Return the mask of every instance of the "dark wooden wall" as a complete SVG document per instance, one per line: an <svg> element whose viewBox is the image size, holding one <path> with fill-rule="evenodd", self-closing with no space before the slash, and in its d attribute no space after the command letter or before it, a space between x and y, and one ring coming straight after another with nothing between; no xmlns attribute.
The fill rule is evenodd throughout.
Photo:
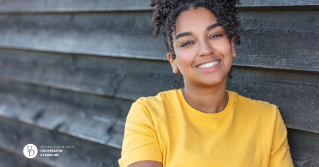
<svg viewBox="0 0 319 167"><path fill-rule="evenodd" d="M81 167L116 167L120 153L125 119L132 102L139 97L154 95L161 91L168 90L176 77L171 71L161 39L152 39L153 27L148 26L151 20L151 10L148 6L149 0L26 0L0 0L0 167L45 167L49 166L68 167L76 166ZM268 101L279 106L287 127L292 156L296 167L319 167L319 0L243 0L240 9L242 44L236 48L238 55L234 61L233 74L234 78L228 82L228 89L251 98ZM54 158L39 157L29 160L22 154L23 146L31 143L38 146L47 145L69 145L75 147Z"/></svg>

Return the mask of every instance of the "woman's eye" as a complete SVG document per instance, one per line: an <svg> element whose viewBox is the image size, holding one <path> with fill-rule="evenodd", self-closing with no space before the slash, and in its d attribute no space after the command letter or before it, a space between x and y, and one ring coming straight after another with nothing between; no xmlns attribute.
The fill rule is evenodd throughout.
<svg viewBox="0 0 319 167"><path fill-rule="evenodd" d="M187 46L191 44L193 43L189 41L188 41L184 43L180 46L183 47Z"/></svg>
<svg viewBox="0 0 319 167"><path fill-rule="evenodd" d="M222 34L216 34L212 36L211 39L217 38L222 36Z"/></svg>

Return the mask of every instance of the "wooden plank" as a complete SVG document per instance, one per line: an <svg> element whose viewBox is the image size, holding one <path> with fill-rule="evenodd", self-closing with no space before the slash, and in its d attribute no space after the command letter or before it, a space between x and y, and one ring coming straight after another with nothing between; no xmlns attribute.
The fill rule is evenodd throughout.
<svg viewBox="0 0 319 167"><path fill-rule="evenodd" d="M12 1L6 0L0 0L0 12L8 12L12 13L13 12L17 13L38 12L72 12L76 11L77 12L84 12L109 11L113 11L144 10L148 10L152 9L148 6L151 0L128 0L130 1L122 0L89 0L91 1L83 0L53 0L55 1L47 0L16 0Z"/></svg>
<svg viewBox="0 0 319 167"><path fill-rule="evenodd" d="M55 89L15 83L3 81L0 80L0 116L7 118L20 120L20 121L49 130L53 130L89 141L107 145L117 148L121 148L124 131L124 125L128 111L129 111L132 101L104 97L66 91Z"/></svg>
<svg viewBox="0 0 319 167"><path fill-rule="evenodd" d="M292 129L288 129L288 137L289 145L291 150L292 158L294 162L295 167L315 167L319 166L319 134L315 133L311 133L303 131L294 130Z"/></svg>
<svg viewBox="0 0 319 167"><path fill-rule="evenodd" d="M136 100L138 97L156 95L159 91L169 90L176 76L171 72L171 68L168 62L133 59L129 59L106 57L100 57L76 55L70 55L34 52L23 51L1 50L0 55L0 76L3 78L8 78L16 80L30 82L34 84L50 86L79 92L83 92L112 97L116 97L131 100Z"/></svg>
<svg viewBox="0 0 319 167"><path fill-rule="evenodd" d="M304 6L319 5L319 1L315 0L305 0L299 1L301 0L241 0L241 6L244 7L252 6L250 7L268 6Z"/></svg>
<svg viewBox="0 0 319 167"><path fill-rule="evenodd" d="M16 13L42 12L80 12L113 11L144 10L151 10L152 8L148 7L150 0L132 0L128 1L118 0L89 0L91 1L79 0L75 1L71 0L57 0L53 1L47 0L17 0L13 1L5 0L0 0L0 12L5 13L5 12ZM242 0L242 4L238 7L262 7L269 6L273 7L280 6L308 6L319 5L319 2L316 0L302 0L304 1L296 0Z"/></svg>
<svg viewBox="0 0 319 167"><path fill-rule="evenodd" d="M319 5L304 6L300 6L296 5L298 6L240 6L239 10L240 14L242 12L266 12L275 11L279 12L286 11L319 11Z"/></svg>
<svg viewBox="0 0 319 167"><path fill-rule="evenodd" d="M277 105L282 115L287 127L312 132L319 133L319 116L318 118L319 110L319 77L318 73L301 72L283 71L278 71L271 69L248 68L240 67L235 67L233 70L233 79L229 80L227 86L228 89L239 93L239 94L253 99L266 101Z"/></svg>
<svg viewBox="0 0 319 167"><path fill-rule="evenodd" d="M319 53L319 47L317 47L319 42L319 21L317 18L319 12L248 12L246 13L242 13L242 26L241 30L242 40L242 44L235 49L238 55L234 60L234 65L270 67L288 69L312 71L319 71L318 61Z"/></svg>
<svg viewBox="0 0 319 167"><path fill-rule="evenodd" d="M11 152L2 148L0 148L0 160L1 158L0 165L2 167L51 167L47 165L27 158L23 155L17 155L13 152Z"/></svg>
<svg viewBox="0 0 319 167"><path fill-rule="evenodd" d="M152 36L153 29L150 25L151 17L151 12L113 12L111 13L93 13L89 14L85 13L69 14L24 14L0 15L0 47L16 48L47 51L54 52L72 53L93 55L108 56L132 57L139 58L154 59L158 58L162 59L166 59L166 55L164 51L164 46L159 48L159 39L154 40Z"/></svg>
<svg viewBox="0 0 319 167"><path fill-rule="evenodd" d="M58 132L54 131L50 131L34 126L32 126L12 120L0 117L0 147L4 148L11 151L18 155L24 156L22 152L23 148L28 144L34 144L39 150L41 146L71 146L74 148L64 148L62 153L59 153L59 156L53 157L48 157L37 155L34 160L47 164L51 166L61 167L70 166L70 165L80 167L115 167L119 166L117 161L120 157L120 150L103 145L88 141L62 134Z"/></svg>
<svg viewBox="0 0 319 167"><path fill-rule="evenodd" d="M153 28L148 25L152 17L150 12L115 12L109 13L45 14L34 14L22 15L18 14L8 15L0 15L0 47L55 52L107 56L162 60L166 60L166 53L160 38L156 39L152 39L152 34ZM318 11L280 12L241 12L240 17L243 25L241 29L242 37L242 44L236 48L238 55L234 60L234 64L240 66L251 66L298 70L313 71L319 71L319 47L317 47L319 40L319 26Z"/></svg>

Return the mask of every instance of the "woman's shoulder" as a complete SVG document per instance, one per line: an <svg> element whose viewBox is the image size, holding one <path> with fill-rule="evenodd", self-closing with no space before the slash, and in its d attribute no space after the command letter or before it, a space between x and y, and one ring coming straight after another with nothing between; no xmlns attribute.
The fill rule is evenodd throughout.
<svg viewBox="0 0 319 167"><path fill-rule="evenodd" d="M161 92L154 96L145 97L141 97L135 101L132 105L128 115L130 117L132 116L149 115L149 118L154 117L152 118L159 117L165 117L166 113L167 112L173 110L173 106L175 106L171 104L175 104L178 103L180 94L179 91L181 90L172 89L174 90L165 91Z"/></svg>
<svg viewBox="0 0 319 167"><path fill-rule="evenodd" d="M252 99L238 94L234 92L232 92L232 93L235 98L234 103L235 105L234 110L235 108L236 117L246 121L247 124L257 124L261 126L264 130L268 129L271 131L275 125L277 121L281 119L281 115L277 106L268 102L259 100Z"/></svg>
<svg viewBox="0 0 319 167"><path fill-rule="evenodd" d="M179 89L174 89L172 90L164 91L160 92L156 95L154 96L142 97L138 98L136 102L134 103L138 103L143 105L150 106L158 105L170 102L175 100L179 98Z"/></svg>
<svg viewBox="0 0 319 167"><path fill-rule="evenodd" d="M257 100L240 95L239 94L235 92L229 91L234 97L236 105L236 108L239 110L246 111L251 113L255 113L265 115L276 115L278 111L278 107L274 104L272 104L268 102L260 100Z"/></svg>

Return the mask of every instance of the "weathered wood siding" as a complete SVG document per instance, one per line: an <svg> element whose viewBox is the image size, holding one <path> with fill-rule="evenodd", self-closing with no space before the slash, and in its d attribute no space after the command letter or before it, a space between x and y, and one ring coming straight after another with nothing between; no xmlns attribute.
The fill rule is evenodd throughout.
<svg viewBox="0 0 319 167"><path fill-rule="evenodd" d="M11 167L77 166L82 167L116 167L120 152L126 116L132 102L139 97L154 95L161 91L168 90L176 77L171 72L170 66L166 59L164 47L160 39L152 39L153 27L148 26L151 20L151 10L148 6L149 0L53 0L0 0L0 166ZM280 109L288 130L289 141L295 167L319 167L319 161L319 0L243 0L240 9L242 44L236 48L238 56L234 59L233 78L228 84L228 89L251 98L268 101L277 105ZM22 152L24 146L31 143L38 146L47 145L55 146L64 145L76 146L73 150L66 151L58 157L37 157L33 159L27 159Z"/></svg>

